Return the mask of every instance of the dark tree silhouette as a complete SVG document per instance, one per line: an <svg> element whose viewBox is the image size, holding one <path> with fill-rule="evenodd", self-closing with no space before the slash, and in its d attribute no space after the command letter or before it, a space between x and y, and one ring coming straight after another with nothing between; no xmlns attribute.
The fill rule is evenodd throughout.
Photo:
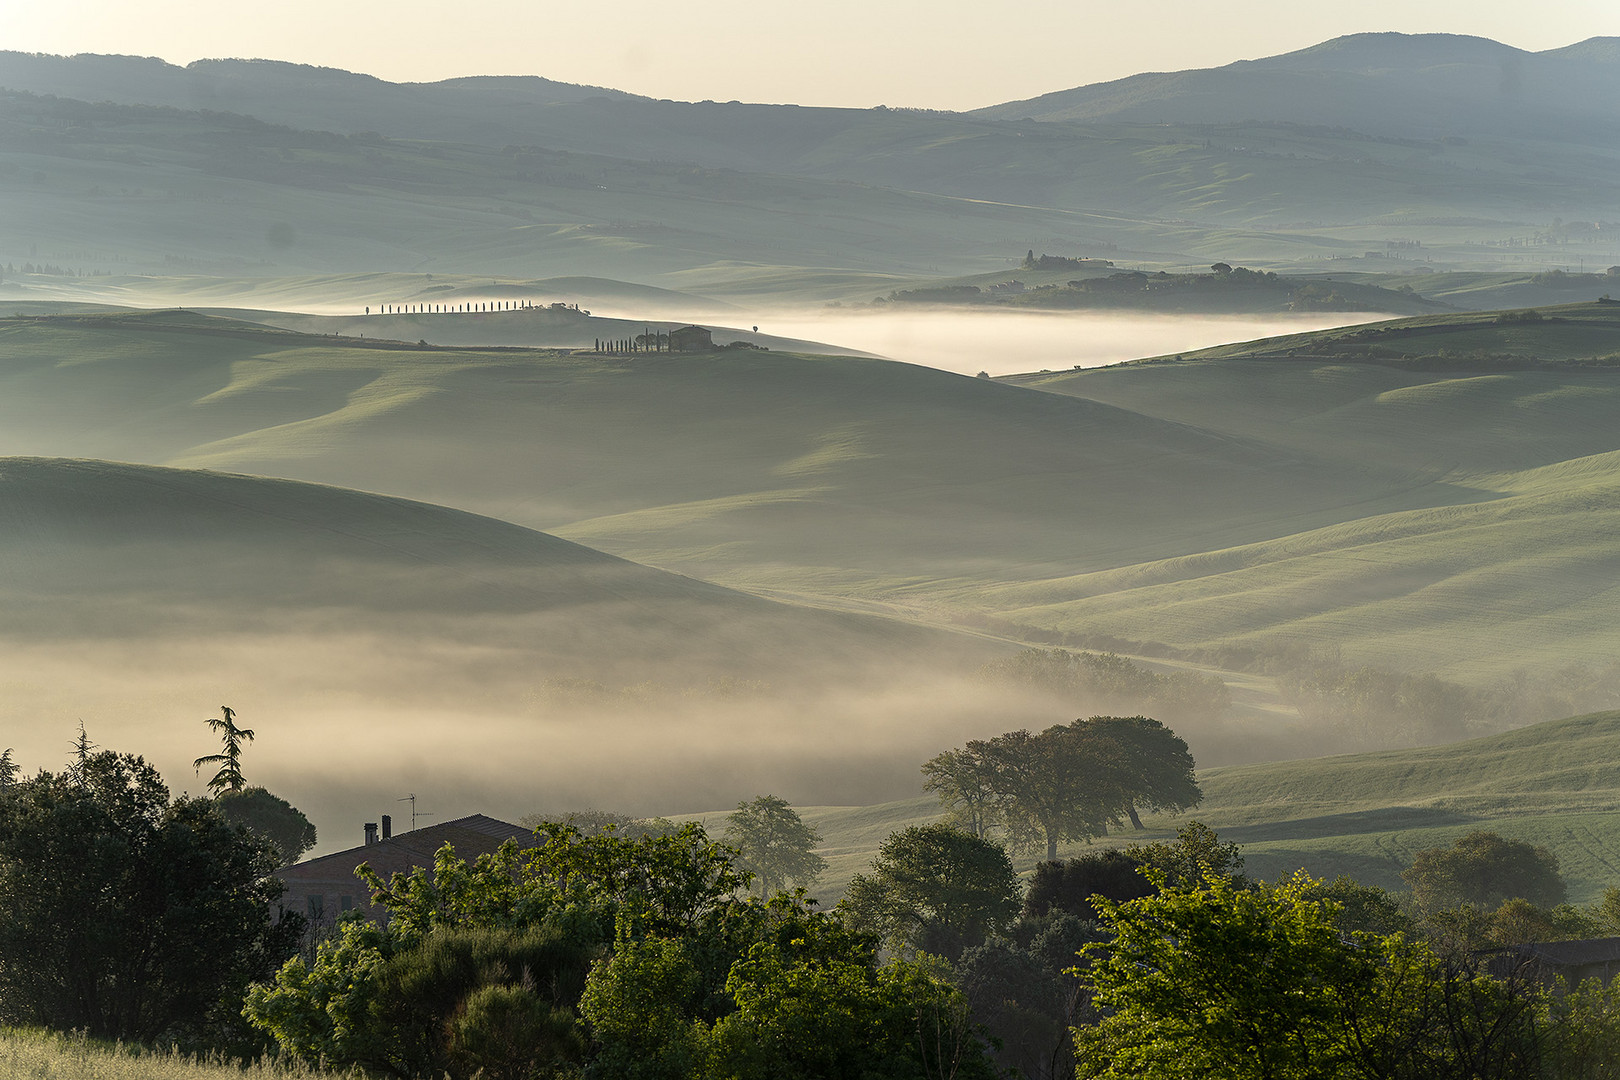
<svg viewBox="0 0 1620 1080"><path fill-rule="evenodd" d="M222 718L208 718L204 721L216 731L222 733L223 753L201 757L194 761L194 769L199 771L206 764L219 764L222 768L208 781L207 788L217 794L224 792L241 792L246 785L240 767L240 757L243 741L251 742L254 738L254 731L236 727L234 710L222 705Z"/></svg>
<svg viewBox="0 0 1620 1080"><path fill-rule="evenodd" d="M283 864L295 863L317 840L316 828L296 807L262 787L249 787L242 790L221 793L216 802L220 814L233 824L241 826L260 836L274 846Z"/></svg>
<svg viewBox="0 0 1620 1080"><path fill-rule="evenodd" d="M272 923L282 884L269 874L277 862L264 841L226 823L212 799L171 799L156 770L139 757L98 750L74 761L66 774L41 773L10 788L0 803L0 1008L0 1023L85 1031L99 1038L145 1041L210 1037L233 1023L248 982L266 977L296 948L304 923L295 913Z"/></svg>

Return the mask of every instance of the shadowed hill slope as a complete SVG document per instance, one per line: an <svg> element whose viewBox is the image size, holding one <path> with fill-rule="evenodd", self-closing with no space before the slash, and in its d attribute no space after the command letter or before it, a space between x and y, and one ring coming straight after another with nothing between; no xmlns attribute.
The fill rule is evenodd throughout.
<svg viewBox="0 0 1620 1080"><path fill-rule="evenodd" d="M1613 422L1620 372L1585 366L1436 371L1315 353L1301 340L1295 360L1216 356L1029 378L1031 389L882 361L742 351L621 358L557 352L373 347L173 313L8 320L0 329L0 451L89 456L297 477L421 498L545 529L616 554L745 588L898 611L930 621L992 617L1047 633L1099 633L1188 647L1336 642L1357 659L1481 679L1559 658L1602 660L1620 643L1611 600L1620 429ZM1582 350L1564 313L1527 327L1464 316L1425 318L1321 339L1364 344L1450 324L1463 339L1497 330L1550 356L1557 341Z"/></svg>
<svg viewBox="0 0 1620 1080"><path fill-rule="evenodd" d="M1574 902L1595 902L1605 889L1620 883L1620 715L1610 712L1539 724L1514 732L1439 748L1395 751L1211 770L1201 775L1207 801L1196 815L1219 829L1223 838L1243 843L1249 870L1273 879L1302 866L1320 877L1344 873L1387 888L1403 888L1398 876L1419 849L1446 845L1472 829L1488 829L1550 848L1558 858Z"/></svg>
<svg viewBox="0 0 1620 1080"><path fill-rule="evenodd" d="M1487 829L1549 847L1558 857L1574 903L1591 903L1620 881L1620 713L1609 712L1537 724L1517 731L1440 747L1407 749L1202 770L1199 775L1205 798L1201 806L1185 815L1149 817L1146 833L1120 832L1095 842L1110 847L1166 839L1190 819L1204 822L1243 847L1247 873L1273 881L1302 869L1326 879L1344 873L1394 891L1406 888L1399 877L1419 849L1447 845L1472 829ZM801 808L802 815L822 832L831 866L823 897L835 896L855 873L864 872L888 833L938 818L943 811L935 798L918 798L873 806ZM1087 854L1086 845L1066 849L1064 858Z"/></svg>
<svg viewBox="0 0 1620 1080"><path fill-rule="evenodd" d="M417 791L434 815L482 809L516 817L538 794L572 805L625 804L640 810L731 802L760 790L837 792L842 799L884 798L909 790L919 752L960 739L991 702L962 678L1007 645L865 615L786 605L649 568L504 522L402 499L291 481L95 461L0 457L0 728L25 768L57 765L76 719L99 745L146 753L178 784L207 742L196 717L224 701L258 731L249 771L322 823L370 821L404 791ZM345 847L349 828L326 843Z"/></svg>
<svg viewBox="0 0 1620 1080"><path fill-rule="evenodd" d="M1424 478L1289 452L1112 406L889 362L742 351L621 358L561 353L365 348L277 332L200 333L156 316L15 320L0 329L0 431L9 452L78 454L284 475L402 494L485 512L651 562L750 585L938 598L943 588L1130 564L1223 540L1245 542L1335 522L1345 503L1391 510L1472 496L1424 490Z"/></svg>
<svg viewBox="0 0 1620 1080"><path fill-rule="evenodd" d="M271 631L302 624L314 613L329 627L443 623L461 636L478 636L476 622L487 619L490 640L510 640L517 625L531 661L611 678L621 667L647 676L657 668L680 667L692 678L761 674L791 678L795 663L809 669L841 660L859 668L877 652L893 651L893 658L988 653L989 646L867 616L797 608L650 568L516 525L434 505L327 486L247 476L90 461L0 458L0 575L4 633L38 638L77 635L111 638L130 633Z"/></svg>
<svg viewBox="0 0 1620 1080"><path fill-rule="evenodd" d="M992 119L1062 121L1122 121L1183 124L1265 121L1350 128L1371 134L1428 137L1510 132L1521 135L1614 133L1620 126L1620 51L1615 38L1595 38L1560 49L1532 53L1483 38L1446 34L1367 33L1340 37L1296 52L1208 69L1139 75L979 109L974 115Z"/></svg>

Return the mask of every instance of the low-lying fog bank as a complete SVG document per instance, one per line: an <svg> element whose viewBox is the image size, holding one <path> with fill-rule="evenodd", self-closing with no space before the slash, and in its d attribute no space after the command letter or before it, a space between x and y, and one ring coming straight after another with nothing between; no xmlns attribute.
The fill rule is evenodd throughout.
<svg viewBox="0 0 1620 1080"><path fill-rule="evenodd" d="M394 800L413 792L428 822L479 813L515 821L524 814L606 807L640 815L679 813L773 793L801 805L865 805L919 795L922 762L964 742L1019 728L1038 730L1099 710L1086 704L1063 704L978 679L971 668L949 675L936 668L824 669L816 682L720 681L696 671L689 680L611 686L576 677L540 658L528 665L518 644L502 654L486 646L406 635L303 632L32 642L9 635L0 662L0 747L10 746L24 773L65 767L80 723L98 746L147 756L176 792L202 793L206 779L191 768L192 760L219 748L204 719L228 704L257 737L243 754L244 774L301 807L321 831L317 854L359 844L362 822L407 813ZM1247 761L1270 750L1257 728L1215 719L1174 721L1201 763Z"/></svg>
<svg viewBox="0 0 1620 1080"><path fill-rule="evenodd" d="M347 275L269 280L165 278L72 279L50 288L39 287L0 296L7 310L40 313L59 311L62 305L126 305L138 308L181 307L215 310L253 320L253 309L289 316L269 323L307 332L426 340L433 344L589 347L596 336L634 335L637 321L693 322L714 327L716 344L744 341L779 350L852 351L965 374L1001 375L1090 367L1268 337L1384 320L1393 316L1364 312L1323 312L1269 315L1187 315L1123 312L924 308L740 308L708 297L592 279L497 283L416 275ZM518 317L472 325L452 314L381 315L382 305L421 307L450 300L477 305L578 303L597 318L582 321L572 334ZM478 340L481 325L490 340Z"/></svg>
<svg viewBox="0 0 1620 1080"><path fill-rule="evenodd" d="M1391 316L1373 313L1334 312L1259 316L1168 315L1144 313L965 311L931 309L911 311L837 311L758 315L760 330L787 337L824 341L897 360L972 375L982 371L994 376L1037 371L1090 367L1268 337L1383 320Z"/></svg>

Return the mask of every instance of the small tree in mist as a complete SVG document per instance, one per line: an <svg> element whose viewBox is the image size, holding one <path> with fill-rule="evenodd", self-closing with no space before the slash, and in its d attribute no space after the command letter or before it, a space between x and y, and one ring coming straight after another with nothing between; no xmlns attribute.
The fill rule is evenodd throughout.
<svg viewBox="0 0 1620 1080"><path fill-rule="evenodd" d="M200 757L194 761L194 769L199 771L205 764L220 764L220 770L208 781L207 788L213 792L241 792L246 784L240 768L240 759L243 741L251 742L254 738L254 731L236 727L234 710L222 705L222 718L206 718L205 723L221 734L223 746L222 753Z"/></svg>
<svg viewBox="0 0 1620 1080"><path fill-rule="evenodd" d="M590 837L613 835L631 839L653 836L674 836L682 830L682 825L663 817L641 818L610 810L586 809L561 814L531 813L520 818L518 823L531 829L540 830L551 824L562 824L578 831L581 836Z"/></svg>
<svg viewBox="0 0 1620 1080"><path fill-rule="evenodd" d="M875 934L895 951L915 950L957 959L966 948L982 943L988 935L1007 928L1017 918L1021 904L1021 888L1006 850L999 844L962 831L940 822L895 832L883 844L869 874L856 875L838 909L856 929Z"/></svg>
<svg viewBox="0 0 1620 1080"><path fill-rule="evenodd" d="M951 808L950 823L977 837L986 837L993 825L999 823L1000 792L994 764L973 743L967 748L947 751L924 763L922 770L925 775L924 790L938 794L942 803Z"/></svg>
<svg viewBox="0 0 1620 1080"><path fill-rule="evenodd" d="M8 747L0 755L0 790L9 789L15 782L19 769L13 758L12 748Z"/></svg>
<svg viewBox="0 0 1620 1080"><path fill-rule="evenodd" d="M822 841L819 832L804 822L785 800L773 795L763 795L750 802L740 802L735 813L730 815L723 839L738 850L738 865L757 877L761 896L766 897L784 888L789 881L806 888L826 869L826 861L812 850Z"/></svg>

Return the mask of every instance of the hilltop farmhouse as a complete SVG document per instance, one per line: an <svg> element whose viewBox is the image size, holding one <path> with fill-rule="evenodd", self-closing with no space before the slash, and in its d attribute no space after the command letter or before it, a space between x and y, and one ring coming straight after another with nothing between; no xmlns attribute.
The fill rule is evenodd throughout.
<svg viewBox="0 0 1620 1080"><path fill-rule="evenodd" d="M670 352L693 352L708 351L714 349L711 330L701 326L691 325L671 330L668 335Z"/></svg>

